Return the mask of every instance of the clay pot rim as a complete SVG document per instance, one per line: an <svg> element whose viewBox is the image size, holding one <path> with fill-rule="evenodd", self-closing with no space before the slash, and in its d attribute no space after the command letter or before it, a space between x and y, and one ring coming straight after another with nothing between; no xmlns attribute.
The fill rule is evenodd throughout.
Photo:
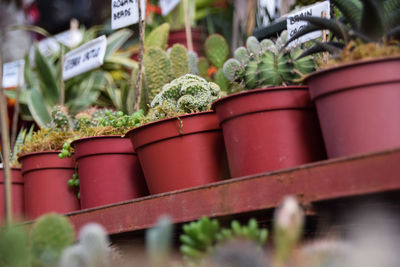
<svg viewBox="0 0 400 267"><path fill-rule="evenodd" d="M62 151L60 150L51 150L47 151L34 152L23 154L23 155L18 157L18 161L20 162L21 160L26 158L29 157L42 154L58 154Z"/></svg>
<svg viewBox="0 0 400 267"><path fill-rule="evenodd" d="M98 139L109 139L124 138L124 136L120 135L102 135L98 136L95 136L83 137L75 140L71 142L71 147L75 148L75 145L78 143L83 142L87 140Z"/></svg>
<svg viewBox="0 0 400 267"><path fill-rule="evenodd" d="M289 90L308 90L308 86L304 85L289 85L287 86L282 86L264 87L255 89L251 89L243 91L238 92L224 97L217 100L212 103L211 107L214 111L217 105L219 105L224 102L227 101L231 100L233 98L239 97L243 95L255 94L261 92L271 92Z"/></svg>
<svg viewBox="0 0 400 267"><path fill-rule="evenodd" d="M134 132L139 131L143 129L149 128L159 124L162 123L168 122L173 120L177 120L178 118L183 119L190 117L206 114L211 114L216 113L212 110L208 111L206 111L191 113L181 115L169 118L167 118L151 122L145 124L134 128L130 130L126 133L124 138L131 138L131 136L133 133Z"/></svg>
<svg viewBox="0 0 400 267"><path fill-rule="evenodd" d="M331 72L333 72L337 70L343 69L360 66L360 65L364 65L378 63L388 61L395 61L400 60L400 56L394 56L392 57L382 57L371 59L364 59L352 62L345 63L335 66L330 67L328 68L315 71L308 75L303 79L304 83L308 84L307 83L308 80L316 76L327 74Z"/></svg>

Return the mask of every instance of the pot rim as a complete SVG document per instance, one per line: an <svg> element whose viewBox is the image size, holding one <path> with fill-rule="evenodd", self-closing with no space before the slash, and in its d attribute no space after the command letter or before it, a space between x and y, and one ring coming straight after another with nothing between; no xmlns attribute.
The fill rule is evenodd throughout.
<svg viewBox="0 0 400 267"><path fill-rule="evenodd" d="M378 63L386 61L393 61L400 60L400 56L394 56L392 57L382 57L370 59L364 59L352 62L345 63L334 66L328 68L315 71L310 74L307 75L303 80L306 84L309 79L316 76L323 75L336 70L341 69L349 68L362 65Z"/></svg>
<svg viewBox="0 0 400 267"><path fill-rule="evenodd" d="M215 110L215 106L220 105L220 104L233 98L239 97L243 95L254 94L261 92L276 91L293 90L297 90L301 89L308 90L308 86L306 85L290 85L286 86L282 86L264 87L255 89L251 89L234 93L219 99L213 102L211 106L212 109Z"/></svg>
<svg viewBox="0 0 400 267"><path fill-rule="evenodd" d="M75 148L75 145L80 142L87 141L85 140L98 139L114 139L119 138L123 139L125 137L122 135L102 135L98 136L92 136L79 138L71 142L71 147Z"/></svg>
<svg viewBox="0 0 400 267"><path fill-rule="evenodd" d="M133 132L137 130L145 129L161 123L167 122L178 119L191 117L206 114L211 114L216 113L212 110L208 111L206 111L191 113L181 115L163 119L147 123L137 127L131 129L125 134L124 138L130 138Z"/></svg>
<svg viewBox="0 0 400 267"><path fill-rule="evenodd" d="M23 159L36 155L45 154L58 154L62 151L60 150L50 150L46 151L34 152L23 154L23 155L18 157L18 161L20 162L22 158Z"/></svg>

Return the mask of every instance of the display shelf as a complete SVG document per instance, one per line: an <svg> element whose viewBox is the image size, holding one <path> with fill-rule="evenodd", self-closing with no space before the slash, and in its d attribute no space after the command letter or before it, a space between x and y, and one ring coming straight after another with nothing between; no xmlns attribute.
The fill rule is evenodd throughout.
<svg viewBox="0 0 400 267"><path fill-rule="evenodd" d="M117 204L84 210L67 214L77 229L90 222L97 222L103 225L110 234L117 234L152 228L161 214L168 214L174 223L181 223L198 219L202 216L218 217L275 208L284 195L295 195L300 202L306 205L315 202L355 196L400 190L400 149L353 157L322 161L289 169L246 177L235 178L204 186L145 197Z"/></svg>

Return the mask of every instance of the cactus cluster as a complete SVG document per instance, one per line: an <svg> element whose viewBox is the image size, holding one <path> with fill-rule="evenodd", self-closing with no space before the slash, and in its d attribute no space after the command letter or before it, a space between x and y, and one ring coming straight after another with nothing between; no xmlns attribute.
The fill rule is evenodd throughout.
<svg viewBox="0 0 400 267"><path fill-rule="evenodd" d="M156 120L179 114L198 112L209 110L212 102L222 96L219 86L215 83L209 82L198 76L190 74L186 74L163 86L162 91L155 96L151 104L151 108L148 115L152 120Z"/></svg>
<svg viewBox="0 0 400 267"><path fill-rule="evenodd" d="M72 126L72 123L71 118L68 112L68 110L65 106L55 105L51 110L51 122L49 126L47 127L51 128L55 128L59 130L65 131L69 130Z"/></svg>
<svg viewBox="0 0 400 267"><path fill-rule="evenodd" d="M297 59L302 53L302 49L298 48L291 50L284 48L287 38L287 32L283 31L277 40L274 42L268 39L262 40L260 43L256 38L252 36L247 39L246 46L237 48L234 53L234 57L226 61L223 66L223 71L226 78L232 82L236 82L243 85L248 89L272 86L277 86L291 84L297 84L301 82L302 76L309 73L315 69L315 61L309 56Z"/></svg>

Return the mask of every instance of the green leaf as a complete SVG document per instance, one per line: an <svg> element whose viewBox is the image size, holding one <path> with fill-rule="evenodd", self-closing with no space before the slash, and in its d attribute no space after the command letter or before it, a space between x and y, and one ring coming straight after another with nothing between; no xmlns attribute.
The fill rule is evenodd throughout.
<svg viewBox="0 0 400 267"><path fill-rule="evenodd" d="M20 90L19 98L19 102L25 104L27 103L27 91L25 90ZM8 98L15 99L16 99L16 91L14 90L4 90L5 94Z"/></svg>
<svg viewBox="0 0 400 267"><path fill-rule="evenodd" d="M44 99L45 103L51 106L58 104L60 100L59 92L59 88L56 80L54 72L52 70L51 66L46 59L40 52L37 46L35 44L35 63L37 70L37 74L40 81L40 88L42 92Z"/></svg>
<svg viewBox="0 0 400 267"><path fill-rule="evenodd" d="M383 36L384 32L384 18L383 1L379 0L362 0L363 6L363 10L361 20L360 31L374 40L377 41Z"/></svg>
<svg viewBox="0 0 400 267"><path fill-rule="evenodd" d="M105 60L105 63L118 64L130 69L133 69L138 67L138 63L136 61L129 58L120 56L112 55Z"/></svg>
<svg viewBox="0 0 400 267"><path fill-rule="evenodd" d="M107 46L105 54L105 59L106 59L110 56L122 46L133 34L132 30L126 29L122 29L114 33L107 38Z"/></svg>
<svg viewBox="0 0 400 267"><path fill-rule="evenodd" d="M41 128L46 127L46 125L50 124L51 120L51 116L43 97L40 91L36 88L33 88L29 90L27 95L28 99L28 106L31 113L35 121Z"/></svg>
<svg viewBox="0 0 400 267"><path fill-rule="evenodd" d="M331 3L338 8L343 15L347 22L351 25L353 29L359 29L360 22L361 20L361 15L362 11L361 8L356 5L353 1L345 0L331 0Z"/></svg>

